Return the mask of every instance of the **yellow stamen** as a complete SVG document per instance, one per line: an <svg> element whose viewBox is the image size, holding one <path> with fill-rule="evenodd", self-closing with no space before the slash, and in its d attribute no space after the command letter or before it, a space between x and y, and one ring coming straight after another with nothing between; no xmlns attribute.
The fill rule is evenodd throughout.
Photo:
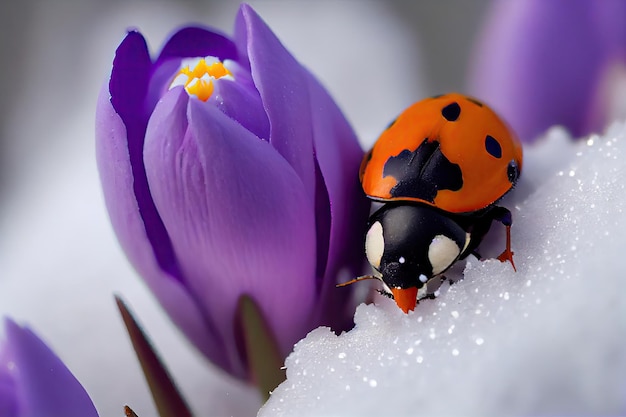
<svg viewBox="0 0 626 417"><path fill-rule="evenodd" d="M222 62L218 61L208 64L203 57L190 69L191 65L186 65L182 67L173 80L170 88L179 85L183 85L188 94L194 95L203 101L207 101L210 97L214 89L213 81L223 77L232 77L232 73L226 68Z"/></svg>

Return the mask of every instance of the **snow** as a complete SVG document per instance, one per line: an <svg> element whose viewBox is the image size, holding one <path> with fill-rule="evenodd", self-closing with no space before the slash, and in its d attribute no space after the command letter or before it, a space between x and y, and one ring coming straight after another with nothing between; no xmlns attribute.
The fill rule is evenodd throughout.
<svg viewBox="0 0 626 417"><path fill-rule="evenodd" d="M514 212L512 235L517 271L495 260L479 261L472 257L455 270L465 278L452 285L443 284L439 298L421 302L414 312L404 315L391 300L380 297L374 304L357 307L354 329L338 336L326 328L318 328L300 341L286 361L287 380L276 389L258 416L332 416L429 415L499 416L518 415L623 415L626 411L626 304L623 293L626 276L623 258L626 247L626 124L614 123L603 136L594 135L573 143L564 131L554 127L538 144L526 149L524 170L518 187L502 203ZM494 225L483 247L483 256L498 255L504 231Z"/></svg>

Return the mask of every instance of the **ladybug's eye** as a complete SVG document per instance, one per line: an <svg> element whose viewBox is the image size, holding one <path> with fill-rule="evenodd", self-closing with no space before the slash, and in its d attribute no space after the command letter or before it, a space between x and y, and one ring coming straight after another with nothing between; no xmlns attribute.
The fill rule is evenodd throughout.
<svg viewBox="0 0 626 417"><path fill-rule="evenodd" d="M485 139L485 147L488 153L496 158L501 158L502 156L502 150L501 146L497 140L488 134Z"/></svg>

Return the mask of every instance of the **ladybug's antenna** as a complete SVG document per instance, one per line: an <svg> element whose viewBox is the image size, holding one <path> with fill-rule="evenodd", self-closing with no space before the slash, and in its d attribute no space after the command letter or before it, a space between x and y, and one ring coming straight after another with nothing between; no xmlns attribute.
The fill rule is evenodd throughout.
<svg viewBox="0 0 626 417"><path fill-rule="evenodd" d="M377 277L369 275L363 275L365 276L360 276L356 278L346 282L337 284L336 287L344 287L360 281L371 279L378 279Z"/></svg>

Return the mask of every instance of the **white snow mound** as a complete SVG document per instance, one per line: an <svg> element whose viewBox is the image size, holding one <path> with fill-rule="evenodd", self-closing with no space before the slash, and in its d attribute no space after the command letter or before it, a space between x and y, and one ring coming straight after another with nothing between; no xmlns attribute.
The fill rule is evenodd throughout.
<svg viewBox="0 0 626 417"><path fill-rule="evenodd" d="M501 203L514 213L512 234L517 272L507 263L490 260L481 262L472 257L460 263L465 279L450 286L445 284L438 299L422 301L414 312L404 315L391 300L381 298L373 305L360 305L355 313L355 329L337 336L327 328L317 328L298 344L286 361L287 379L274 392L258 416L362 416L447 415L480 416L540 415L626 415L626 306L624 290L626 286L626 124L616 123L602 136L595 135L573 142L562 129L552 129L543 139L526 149L522 179L516 190ZM485 256L496 256L502 248L504 229L495 223L480 252Z"/></svg>

